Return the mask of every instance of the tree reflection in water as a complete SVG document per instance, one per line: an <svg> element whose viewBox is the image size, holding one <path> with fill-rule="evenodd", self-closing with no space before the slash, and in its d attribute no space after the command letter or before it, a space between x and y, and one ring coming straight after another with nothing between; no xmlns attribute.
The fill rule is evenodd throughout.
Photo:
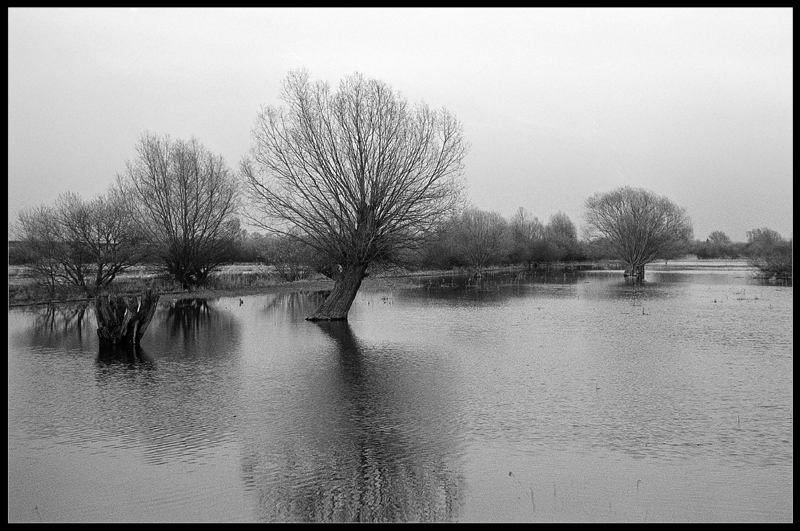
<svg viewBox="0 0 800 531"><path fill-rule="evenodd" d="M91 311L87 312L88 303L80 303L78 304L49 304L45 306L35 307L33 311L35 315L33 330L31 334L26 336L31 338L32 343L52 348L74 349L83 347L87 341L96 339L96 328L89 326L90 334L86 334L88 322L87 317Z"/></svg>
<svg viewBox="0 0 800 531"><path fill-rule="evenodd" d="M153 321L158 321L157 326L152 326L153 330L148 330L148 344L155 344L161 351L175 353L181 355L201 356L208 359L216 359L227 356L238 343L240 334L239 326L231 314L201 298L178 299L166 306L164 311L157 313Z"/></svg>
<svg viewBox="0 0 800 531"><path fill-rule="evenodd" d="M169 304L161 305L143 339L141 347L135 350L103 350L98 360L97 387L104 405L100 426L110 434L122 433L141 447L146 463L158 465L183 460L195 459L224 445L230 436L230 425L237 409L241 376L235 356L231 355L241 333L231 313L212 305L205 299L182 299Z"/></svg>
<svg viewBox="0 0 800 531"><path fill-rule="evenodd" d="M414 387L387 388L387 367L374 363L384 353L359 341L346 321L321 321L314 324L333 343L333 363L320 371L326 374L297 392L304 395L297 411L303 418L294 420L280 435L261 433L248 447L265 449L246 458L243 466L245 482L258 492L260 520L273 522L456 522L464 500L465 480L456 472L452 457L451 438L433 426L438 420L419 421L420 413ZM408 430L411 417L421 430ZM434 403L425 405L434 411L440 404ZM438 419L433 411L428 417Z"/></svg>
<svg viewBox="0 0 800 531"><path fill-rule="evenodd" d="M188 339L196 336L201 329L202 326L211 320L211 310L206 299L197 298L195 299L181 299L173 302L167 307L166 314L167 327L169 335Z"/></svg>
<svg viewBox="0 0 800 531"><path fill-rule="evenodd" d="M260 310L260 314L274 320L287 323L296 322L298 318L303 319L307 316L312 314L315 309L323 302L329 291L320 290L307 292L302 291L281 293L273 294L265 297L266 302Z"/></svg>

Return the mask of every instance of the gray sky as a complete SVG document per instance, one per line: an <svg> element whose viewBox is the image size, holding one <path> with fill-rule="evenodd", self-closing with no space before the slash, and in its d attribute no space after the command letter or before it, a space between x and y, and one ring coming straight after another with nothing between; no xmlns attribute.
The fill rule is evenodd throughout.
<svg viewBox="0 0 800 531"><path fill-rule="evenodd" d="M584 200L591 195L628 184L668 196L693 218L696 239L705 239L712 230L724 230L734 241L745 241L748 229L770 227L788 238L793 232L793 33L791 8L623 9L598 8L454 9L397 8L147 9L8 8L8 142L9 224L22 207L50 204L62 193L73 190L87 200L105 192L135 153L135 146L144 131L185 139L193 136L234 168L251 147L251 132L260 104L278 104L278 86L292 68L306 68L313 80L328 80L335 88L343 77L358 72L385 82L411 100L449 109L462 121L471 150L465 162L469 197L476 206L509 217L521 206L543 221L562 210L581 228Z"/></svg>

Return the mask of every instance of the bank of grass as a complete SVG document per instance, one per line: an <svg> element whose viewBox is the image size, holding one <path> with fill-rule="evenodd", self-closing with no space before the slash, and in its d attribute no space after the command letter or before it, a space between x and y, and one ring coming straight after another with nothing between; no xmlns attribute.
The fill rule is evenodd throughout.
<svg viewBox="0 0 800 531"><path fill-rule="evenodd" d="M136 295L151 288L159 293L162 301L190 297L208 298L213 297L238 296L285 291L323 291L333 288L333 281L318 273L301 280L286 281L272 267L261 264L233 264L222 267L210 275L205 285L201 288L186 290L167 276L150 268L139 267L119 276L107 289L107 293ZM58 286L52 295L45 286L38 283L20 266L9 266L8 307L53 303L84 302L89 298L76 286ZM362 282L365 287L412 287L420 285L413 279L425 276L463 274L464 270L415 270L395 269L373 273Z"/></svg>
<svg viewBox="0 0 800 531"><path fill-rule="evenodd" d="M118 276L107 288L105 292L117 294L138 294L145 290L152 289L159 293L163 300L171 298L245 295L273 290L298 289L325 289L325 285L333 283L322 278L316 278L290 283L284 281L272 268L259 264L236 264L223 267L211 274L205 286L201 288L186 290L179 284L166 275L153 268L145 267L136 267ZM8 307L40 304L87 301L88 297L77 286L58 286L53 294L45 286L39 283L19 266L13 268L9 266Z"/></svg>
<svg viewBox="0 0 800 531"><path fill-rule="evenodd" d="M306 279L289 282L284 280L272 266L255 263L241 263L224 266L211 274L206 285L200 289L185 290L167 276L151 267L137 267L119 276L109 287L108 292L118 294L138 294L147 289L156 290L161 296L161 301L189 297L212 297L239 296L280 291L321 291L331 289L334 282L320 274L315 274ZM40 304L88 301L87 296L74 286L60 286L53 295L43 286L37 283L24 266L9 266L8 307ZM470 274L469 270L458 268L450 270L410 269L396 268L372 272L363 282L363 287L392 289L425 286L422 277ZM752 270L745 261L689 260L656 262L646 266L649 271L715 269ZM614 261L537 264L536 270L622 270L621 265ZM486 268L485 273L491 273L526 270L525 265Z"/></svg>
<svg viewBox="0 0 800 531"><path fill-rule="evenodd" d="M333 281L317 273L303 279L290 282L283 279L273 267L262 264L239 263L227 265L212 273L202 288L186 290L166 275L148 267L138 267L118 276L109 286L106 291L110 293L135 295L151 288L159 293L162 301L188 297L208 298L213 297L236 296L285 291L323 291L333 288ZM76 286L59 286L52 295L45 286L38 283L23 266L9 266L8 307L53 303L84 302L89 298ZM362 285L366 287L391 288L420 286L419 277L442 275L457 275L466 273L464 269L444 270L426 270L392 269L376 271L366 278ZM517 267L492 269L493 271L521 269Z"/></svg>
<svg viewBox="0 0 800 531"><path fill-rule="evenodd" d="M186 290L166 275L151 267L142 266L134 268L118 276L106 291L110 293L136 295L147 289L156 290L161 296L162 301L190 297L209 298L213 297L238 296L285 291L323 291L333 288L333 281L318 273L301 280L285 281L272 266L255 263L239 263L223 266L210 275L204 287ZM37 283L24 266L9 266L8 307L53 303L84 302L89 298L75 286L59 286L52 295L45 287ZM443 270L394 268L374 271L363 281L362 286L369 288L381 288L386 289L420 287L426 285L420 278L434 276L452 276L470 274L469 269L459 268ZM537 269L619 269L617 262L596 263L577 263L537 264ZM483 269L486 274L508 271L520 271L527 268L523 264Z"/></svg>

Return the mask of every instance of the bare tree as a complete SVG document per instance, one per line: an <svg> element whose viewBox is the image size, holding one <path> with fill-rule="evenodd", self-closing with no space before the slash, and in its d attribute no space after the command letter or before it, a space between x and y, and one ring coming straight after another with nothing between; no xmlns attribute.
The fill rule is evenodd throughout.
<svg viewBox="0 0 800 531"><path fill-rule="evenodd" d="M709 242L715 245L724 246L728 245L732 242L730 238L725 232L717 230L710 233L708 239Z"/></svg>
<svg viewBox="0 0 800 531"><path fill-rule="evenodd" d="M142 252L141 239L125 203L116 191L112 190L105 196L100 196L88 202L71 192L63 193L50 208L45 206L24 211L19 215L18 233L28 253L29 265L39 279L46 284L52 296L58 284L71 284L80 288L89 296L93 296L112 282L118 274L136 264Z"/></svg>
<svg viewBox="0 0 800 531"><path fill-rule="evenodd" d="M51 298L55 296L56 289L63 282L62 267L60 257L64 239L62 235L61 227L52 206L41 205L37 207L23 209L18 215L17 223L13 226L14 239L20 242L22 260L31 271L35 282L44 287Z"/></svg>
<svg viewBox="0 0 800 531"><path fill-rule="evenodd" d="M535 260L535 250L537 243L543 241L545 232L545 228L538 218L531 215L524 207L519 207L511 219L510 226L513 247L512 254L512 260L517 261L526 262L528 265Z"/></svg>
<svg viewBox="0 0 800 531"><path fill-rule="evenodd" d="M112 190L105 196L101 196L89 202L85 202L76 195L71 193L63 194L56 203L69 258L63 261L65 271L70 277L73 283L83 288L88 295L92 296L112 282L118 274L138 263L143 252L142 239L138 225L132 217L130 209L118 190Z"/></svg>
<svg viewBox="0 0 800 531"><path fill-rule="evenodd" d="M499 213L484 211L474 207L464 211L458 221L453 227L451 234L459 253L463 259L476 273L481 274L487 265L501 261L507 256L511 247L511 239L507 221Z"/></svg>
<svg viewBox="0 0 800 531"><path fill-rule="evenodd" d="M413 268L432 269L439 270L465 266L467 265L460 252L453 236L459 217L454 217L442 221L434 232L415 252L415 256L410 260L409 267Z"/></svg>
<svg viewBox="0 0 800 531"><path fill-rule="evenodd" d="M751 265L759 269L761 273L769 277L786 278L792 279L793 267L793 239L784 240L778 232L772 229L766 227L747 231L748 242L746 252Z"/></svg>
<svg viewBox="0 0 800 531"><path fill-rule="evenodd" d="M547 225L544 231L545 240L548 249L549 261L559 261L567 259L574 255L578 245L577 230L574 223L570 219L567 214L559 211L551 216Z"/></svg>
<svg viewBox="0 0 800 531"><path fill-rule="evenodd" d="M331 264L328 273L335 281L332 292L308 320L344 320L370 265L400 261L405 249L417 246L439 221L461 205L463 162L467 149L460 123L445 110L433 111L426 104L410 105L401 95L382 82L355 74L341 81L338 92L332 93L327 83L310 81L306 71L293 71L283 81L281 95L286 107L263 106L253 129L254 143L250 157L243 160L241 166L253 209L250 220L266 230L296 238L315 250Z"/></svg>
<svg viewBox="0 0 800 531"><path fill-rule="evenodd" d="M640 283L644 278L644 266L664 253L669 253L681 242L689 241L692 237L693 231L691 220L683 209L664 197L643 189L625 186L607 193L596 193L585 201L586 236L590 240L602 243L610 254L626 264L626 276L631 276Z"/></svg>
<svg viewBox="0 0 800 531"><path fill-rule="evenodd" d="M753 258L756 258L770 252L774 248L783 240L782 236L776 231L769 228L765 227L751 230L746 232L747 240L747 255Z"/></svg>
<svg viewBox="0 0 800 531"><path fill-rule="evenodd" d="M120 188L131 198L144 234L168 273L186 289L204 284L210 272L230 260L234 246L241 233L237 216L238 196L234 177L221 156L215 156L194 138L188 141L172 140L168 135L162 138L145 132L136 148L138 157L127 165L126 172L118 177Z"/></svg>
<svg viewBox="0 0 800 531"><path fill-rule="evenodd" d="M729 236L723 231L717 230L711 232L705 241L696 241L685 250L693 253L700 259L738 258L746 244L741 242L736 243L732 242Z"/></svg>

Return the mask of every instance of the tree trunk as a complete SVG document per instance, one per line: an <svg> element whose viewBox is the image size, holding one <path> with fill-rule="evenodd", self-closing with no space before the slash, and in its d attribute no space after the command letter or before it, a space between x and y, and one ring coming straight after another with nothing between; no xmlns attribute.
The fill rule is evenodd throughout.
<svg viewBox="0 0 800 531"><path fill-rule="evenodd" d="M637 265L634 269L634 276L635 282L639 284L643 283L645 274L645 264Z"/></svg>
<svg viewBox="0 0 800 531"><path fill-rule="evenodd" d="M626 265L624 272L624 277L632 279L636 284L640 284L644 281L645 271L645 264L635 264L631 265Z"/></svg>
<svg viewBox="0 0 800 531"><path fill-rule="evenodd" d="M107 294L99 295L94 299L95 307L95 313L98 327L97 331L101 344L121 346L134 346L138 345L156 310L159 295L151 290L146 290L139 298L131 296L127 297Z"/></svg>
<svg viewBox="0 0 800 531"><path fill-rule="evenodd" d="M306 319L312 321L329 320L327 321L340 320L347 320L347 315L363 279L367 276L366 274L367 264L359 264L346 266L334 276L335 283L333 289L313 315Z"/></svg>

